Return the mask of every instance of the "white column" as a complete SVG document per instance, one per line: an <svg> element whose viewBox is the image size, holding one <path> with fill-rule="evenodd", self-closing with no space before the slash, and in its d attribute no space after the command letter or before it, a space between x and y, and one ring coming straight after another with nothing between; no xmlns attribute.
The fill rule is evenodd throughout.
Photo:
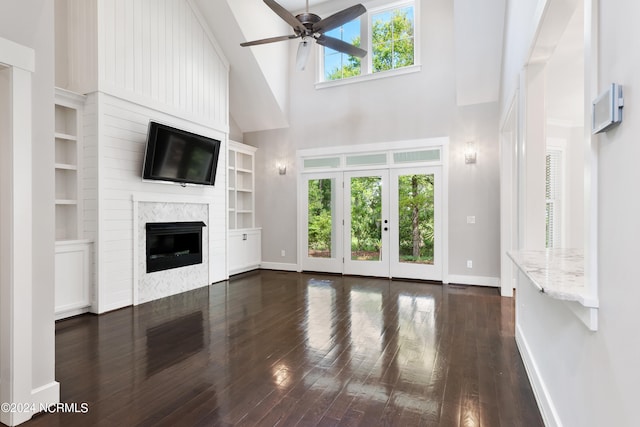
<svg viewBox="0 0 640 427"><path fill-rule="evenodd" d="M35 404L32 395L32 368L33 364L32 331L33 248L32 237L32 73L34 69L34 51L4 39L0 38L0 65L0 88L0 403L19 404ZM0 412L0 421L12 427L29 419L34 414L29 411Z"/></svg>

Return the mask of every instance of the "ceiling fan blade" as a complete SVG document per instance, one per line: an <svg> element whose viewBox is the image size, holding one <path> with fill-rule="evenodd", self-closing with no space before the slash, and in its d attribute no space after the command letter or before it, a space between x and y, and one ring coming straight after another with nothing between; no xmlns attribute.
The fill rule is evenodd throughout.
<svg viewBox="0 0 640 427"><path fill-rule="evenodd" d="M323 33L339 27L365 13L367 9L362 4L358 4L338 12L313 24L313 32L318 33Z"/></svg>
<svg viewBox="0 0 640 427"><path fill-rule="evenodd" d="M263 0L266 5L268 6L278 15L298 32L304 32L305 29L301 22L292 14L274 0Z"/></svg>
<svg viewBox="0 0 640 427"><path fill-rule="evenodd" d="M300 43L298 49L296 59L296 66L297 70L302 71L304 70L310 54L311 48L311 38L305 37Z"/></svg>
<svg viewBox="0 0 640 427"><path fill-rule="evenodd" d="M239 44L243 47L258 45L264 44L281 41L298 38L300 36L294 35L290 35L286 36L280 36L262 39L246 42Z"/></svg>
<svg viewBox="0 0 640 427"><path fill-rule="evenodd" d="M321 45L335 50L349 55L361 58L367 55L367 51L338 39L323 35L321 35L316 38L317 43Z"/></svg>

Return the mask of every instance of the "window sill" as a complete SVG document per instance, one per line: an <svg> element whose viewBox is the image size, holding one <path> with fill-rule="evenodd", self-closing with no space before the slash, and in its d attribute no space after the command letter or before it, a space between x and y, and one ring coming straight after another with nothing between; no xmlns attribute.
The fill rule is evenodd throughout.
<svg viewBox="0 0 640 427"><path fill-rule="evenodd" d="M315 84L315 89L321 89L357 83L391 77L394 77L403 75L416 73L421 71L421 65L415 65L396 69L358 76L337 80L319 82Z"/></svg>

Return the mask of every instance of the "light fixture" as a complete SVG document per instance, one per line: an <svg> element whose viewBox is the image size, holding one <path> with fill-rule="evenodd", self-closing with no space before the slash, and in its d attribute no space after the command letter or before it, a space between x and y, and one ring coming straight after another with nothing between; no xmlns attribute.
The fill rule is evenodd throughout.
<svg viewBox="0 0 640 427"><path fill-rule="evenodd" d="M299 44L298 50L296 58L296 66L297 70L302 71L305 69L311 49L311 43L309 37L303 37L301 42Z"/></svg>
<svg viewBox="0 0 640 427"><path fill-rule="evenodd" d="M278 162L277 165L276 164L279 174L280 175L286 175L286 163L282 161L280 162Z"/></svg>
<svg viewBox="0 0 640 427"><path fill-rule="evenodd" d="M467 141L466 144L465 150L464 152L465 164L475 164L477 159L477 152L476 145L474 141Z"/></svg>

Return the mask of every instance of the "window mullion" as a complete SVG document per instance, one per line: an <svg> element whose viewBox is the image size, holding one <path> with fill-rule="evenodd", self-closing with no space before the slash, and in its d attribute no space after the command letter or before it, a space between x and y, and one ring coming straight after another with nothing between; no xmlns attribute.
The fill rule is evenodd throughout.
<svg viewBox="0 0 640 427"><path fill-rule="evenodd" d="M371 74L372 66L372 45L370 37L371 31L371 16L369 12L366 12L361 18L361 47L367 51L366 60L361 62L361 75ZM366 19L366 25L362 25L364 19Z"/></svg>

